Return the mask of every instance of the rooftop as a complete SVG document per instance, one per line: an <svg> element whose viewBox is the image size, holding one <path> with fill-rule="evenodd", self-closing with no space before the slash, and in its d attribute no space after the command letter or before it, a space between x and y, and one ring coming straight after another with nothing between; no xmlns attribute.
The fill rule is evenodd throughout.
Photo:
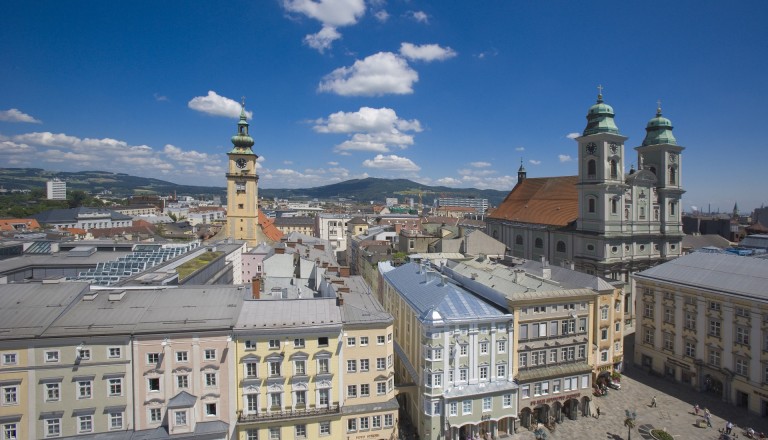
<svg viewBox="0 0 768 440"><path fill-rule="evenodd" d="M528 178L516 185L494 212L488 217L504 220L526 223L539 224L562 227L566 226L578 218L578 195L576 185L578 181L578 176L564 176L562 177Z"/></svg>
<svg viewBox="0 0 768 440"><path fill-rule="evenodd" d="M273 329L284 332L289 329L296 329L300 331L307 331L307 329L324 329L330 331L337 328L341 329L342 319L340 308L336 304L336 298L317 298L315 299L290 299L270 301L252 300L244 301L236 326L236 330L258 330Z"/></svg>

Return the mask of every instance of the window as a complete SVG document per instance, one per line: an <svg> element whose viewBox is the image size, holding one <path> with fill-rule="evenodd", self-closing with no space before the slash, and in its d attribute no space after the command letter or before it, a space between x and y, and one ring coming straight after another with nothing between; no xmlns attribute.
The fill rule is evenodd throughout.
<svg viewBox="0 0 768 440"><path fill-rule="evenodd" d="M387 427L392 427L393 425L393 415L391 414L385 414L384 417L384 426Z"/></svg>
<svg viewBox="0 0 768 440"><path fill-rule="evenodd" d="M653 318L654 312L654 304L649 302L645 302L644 305L644 312L643 316L646 318Z"/></svg>
<svg viewBox="0 0 768 440"><path fill-rule="evenodd" d="M557 349L551 349L549 353L549 363L556 363L557 361L557 353L558 353Z"/></svg>
<svg viewBox="0 0 768 440"><path fill-rule="evenodd" d="M270 349L279 349L280 347L280 341L277 339L270 339L268 343L269 350Z"/></svg>
<svg viewBox="0 0 768 440"><path fill-rule="evenodd" d="M664 322L667 323L674 323L674 309L670 307L665 307L664 310Z"/></svg>
<svg viewBox="0 0 768 440"><path fill-rule="evenodd" d="M147 380L148 386L148 390L151 392L159 392L160 390L160 378L148 378Z"/></svg>
<svg viewBox="0 0 768 440"><path fill-rule="evenodd" d="M109 396L122 396L122 378L109 378L108 381L108 392Z"/></svg>
<svg viewBox="0 0 768 440"><path fill-rule="evenodd" d="M620 321L616 321L618 322L615 322L615 332L617 332L621 331L621 325Z"/></svg>
<svg viewBox="0 0 768 440"><path fill-rule="evenodd" d="M351 373L357 371L357 361L355 360L347 360L347 371Z"/></svg>
<svg viewBox="0 0 768 440"><path fill-rule="evenodd" d="M528 366L527 363L528 356L527 353L520 353L519 356L519 367L524 368Z"/></svg>
<svg viewBox="0 0 768 440"><path fill-rule="evenodd" d="M741 358L737 358L735 364L735 373L742 376L748 377L749 375L748 361L745 359Z"/></svg>
<svg viewBox="0 0 768 440"><path fill-rule="evenodd" d="M586 325L587 319L585 318L580 318L579 321L579 332L586 332Z"/></svg>
<svg viewBox="0 0 768 440"><path fill-rule="evenodd" d="M387 367L392 367L393 363L393 354L392 356L391 354L387 356Z"/></svg>
<svg viewBox="0 0 768 440"><path fill-rule="evenodd" d="M273 409L277 409L281 408L282 404L281 393L269 393L268 396L269 400L269 404Z"/></svg>
<svg viewBox="0 0 768 440"><path fill-rule="evenodd" d="M15 353L4 353L2 357L2 364L5 365L15 365L17 362L17 354Z"/></svg>
<svg viewBox="0 0 768 440"><path fill-rule="evenodd" d="M246 351L247 350L254 350L258 347L256 347L256 342L251 340L245 340L244 342Z"/></svg>
<svg viewBox="0 0 768 440"><path fill-rule="evenodd" d="M687 341L685 343L685 355L689 357L694 358L696 357L696 351L695 344L691 342Z"/></svg>
<svg viewBox="0 0 768 440"><path fill-rule="evenodd" d="M270 361L269 364L269 373L270 377L277 377L281 376L281 365L279 361Z"/></svg>
<svg viewBox="0 0 768 440"><path fill-rule="evenodd" d="M610 160L609 165L610 172L610 176L613 180L614 179L618 178L618 173L617 162L614 160Z"/></svg>
<svg viewBox="0 0 768 440"><path fill-rule="evenodd" d="M306 405L306 391L295 391L295 402L296 406L302 406L302 407Z"/></svg>
<svg viewBox="0 0 768 440"><path fill-rule="evenodd" d="M448 404L449 412L449 416L457 416L458 414L458 403L456 402L451 402Z"/></svg>
<svg viewBox="0 0 768 440"><path fill-rule="evenodd" d="M176 377L177 381L177 387L181 389L185 388L189 388L189 382L188 375L180 375Z"/></svg>
<svg viewBox="0 0 768 440"><path fill-rule="evenodd" d="M721 322L717 320L710 320L709 323L709 335L720 338L721 334Z"/></svg>
<svg viewBox="0 0 768 440"><path fill-rule="evenodd" d="M736 326L736 343L742 344L745 345L749 345L749 329L745 327L740 326Z"/></svg>
<svg viewBox="0 0 768 440"><path fill-rule="evenodd" d="M480 354L488 354L488 342L481 342L480 345Z"/></svg>
<svg viewBox="0 0 768 440"><path fill-rule="evenodd" d="M160 357L159 353L147 353L147 364L151 365L152 364L158 364L159 362Z"/></svg>
<svg viewBox="0 0 768 440"><path fill-rule="evenodd" d="M498 364L497 367L497 378L502 379L504 379L506 376L506 365L502 364Z"/></svg>
<svg viewBox="0 0 768 440"><path fill-rule="evenodd" d="M149 419L151 423L158 423L162 422L162 409L160 408L150 408L149 411Z"/></svg>
<svg viewBox="0 0 768 440"><path fill-rule="evenodd" d="M258 412L258 395L254 394L249 394L245 396L246 398L246 409L247 413L249 413L253 414L257 412Z"/></svg>
<svg viewBox="0 0 768 440"><path fill-rule="evenodd" d="M709 349L708 363L713 366L718 367L720 366L720 351L715 349Z"/></svg>
<svg viewBox="0 0 768 440"><path fill-rule="evenodd" d="M7 386L2 388L2 405L14 405L18 404L18 390L16 386Z"/></svg>
<svg viewBox="0 0 768 440"><path fill-rule="evenodd" d="M484 397L482 401L482 411L484 412L491 411L492 409L492 398L490 397Z"/></svg>
<svg viewBox="0 0 768 440"><path fill-rule="evenodd" d="M712 301L710 301L709 304L709 309L713 311L720 311L721 309L720 303Z"/></svg>
<svg viewBox="0 0 768 440"><path fill-rule="evenodd" d="M384 370L386 367L386 362L385 358L381 357L383 358L377 358L376 360L377 370Z"/></svg>
<svg viewBox="0 0 768 440"><path fill-rule="evenodd" d="M246 362L245 365L245 376L251 378L259 377L258 376L258 363L256 362Z"/></svg>
<svg viewBox="0 0 768 440"><path fill-rule="evenodd" d="M45 437L57 437L61 435L61 419L58 418L54 419L45 419Z"/></svg>
<svg viewBox="0 0 768 440"><path fill-rule="evenodd" d="M436 360L441 360L442 358L442 349L438 348L431 350L432 354L431 359Z"/></svg>
<svg viewBox="0 0 768 440"><path fill-rule="evenodd" d="M558 241L556 245L556 252L561 253L565 253L566 251L566 246L565 242L561 241Z"/></svg>
<svg viewBox="0 0 768 440"><path fill-rule="evenodd" d="M348 337L347 340L347 346L355 346L356 344L356 338L354 337Z"/></svg>
<svg viewBox="0 0 768 440"><path fill-rule="evenodd" d="M187 412L185 411L176 411L174 415L174 426L186 426L187 424Z"/></svg>
<svg viewBox="0 0 768 440"><path fill-rule="evenodd" d="M93 415L83 415L78 417L78 433L88 433L92 432L93 428Z"/></svg>
<svg viewBox="0 0 768 440"><path fill-rule="evenodd" d="M45 354L45 362L59 362L59 352L57 351L46 351Z"/></svg>
<svg viewBox="0 0 768 440"><path fill-rule="evenodd" d="M206 349L204 352L204 359L207 360L215 360L216 358L216 350L214 349Z"/></svg>
<svg viewBox="0 0 768 440"><path fill-rule="evenodd" d="M607 320L608 318L608 308L607 306L603 306L602 308L601 306L601 320Z"/></svg>
<svg viewBox="0 0 768 440"><path fill-rule="evenodd" d="M500 353L505 353L506 351L506 341L502 340L501 341L497 341L497 352Z"/></svg>
<svg viewBox="0 0 768 440"><path fill-rule="evenodd" d="M615 198L611 198L610 201L611 214L616 215L618 212L618 200ZM611 251L616 252L617 251L617 247L613 247Z"/></svg>
<svg viewBox="0 0 768 440"><path fill-rule="evenodd" d="M463 400L462 405L462 414L464 415L471 414L472 412L472 400Z"/></svg>
<svg viewBox="0 0 768 440"><path fill-rule="evenodd" d="M654 334L652 329L648 328L644 328L643 331L643 342L649 345L654 345Z"/></svg>
<svg viewBox="0 0 768 440"><path fill-rule="evenodd" d="M92 382L89 380L85 380L83 381L78 381L77 384L78 395L78 399L88 399L92 397Z"/></svg>
<svg viewBox="0 0 768 440"><path fill-rule="evenodd" d="M521 394L523 399L531 397L530 396L530 385L524 385L521 387L522 391Z"/></svg>
<svg viewBox="0 0 768 440"><path fill-rule="evenodd" d="M538 396L541 395L542 387L541 389L541 384L540 382L534 384L534 396Z"/></svg>
<svg viewBox="0 0 768 440"><path fill-rule="evenodd" d="M467 356L468 350L468 345L466 344L462 344L458 347L460 348L460 356Z"/></svg>
<svg viewBox="0 0 768 440"><path fill-rule="evenodd" d="M515 240L515 244L518 245L523 245L523 239L522 235L517 235Z"/></svg>
<svg viewBox="0 0 768 440"><path fill-rule="evenodd" d="M381 345L385 343L385 336L381 335L379 336L377 336L377 344Z"/></svg>
<svg viewBox="0 0 768 440"><path fill-rule="evenodd" d="M210 387L215 387L217 384L217 374L215 373L206 373L204 374L205 386Z"/></svg>
<svg viewBox="0 0 768 440"><path fill-rule="evenodd" d="M587 169L588 178L595 178L596 174L596 161L593 159L588 160Z"/></svg>
<svg viewBox="0 0 768 440"><path fill-rule="evenodd" d="M46 396L45 401L60 401L60 383L46 383L45 386L46 392Z"/></svg>
<svg viewBox="0 0 768 440"><path fill-rule="evenodd" d="M348 423L347 430L348 432L352 432L357 430L357 420L354 418L350 418L349 420L348 418Z"/></svg>
<svg viewBox="0 0 768 440"><path fill-rule="evenodd" d="M685 322L684 326L686 329L695 330L696 326L696 314L693 312L686 312L685 315Z"/></svg>
<svg viewBox="0 0 768 440"><path fill-rule="evenodd" d="M91 358L91 353L90 349L82 348L84 349L79 349L77 352L77 357L81 360L90 360Z"/></svg>
<svg viewBox="0 0 768 440"><path fill-rule="evenodd" d="M360 396L363 397L368 397L370 394L370 384L361 384L360 387Z"/></svg>
<svg viewBox="0 0 768 440"><path fill-rule="evenodd" d="M281 436L279 427L272 427L274 428L269 428L269 440L280 440Z"/></svg>
<svg viewBox="0 0 768 440"><path fill-rule="evenodd" d="M123 412L110 412L109 415L109 429L112 430L122 429L123 425Z"/></svg>
<svg viewBox="0 0 768 440"><path fill-rule="evenodd" d="M16 423L7 423L2 425L2 430L3 440L18 440L17 431L17 427Z"/></svg>
<svg viewBox="0 0 768 440"><path fill-rule="evenodd" d="M600 356L600 361L603 362L607 362L608 360L608 350L602 350Z"/></svg>
<svg viewBox="0 0 768 440"><path fill-rule="evenodd" d="M591 213L595 213L596 211L596 199L592 197L588 198L588 212Z"/></svg>
<svg viewBox="0 0 768 440"><path fill-rule="evenodd" d="M605 328L601 328L601 340L607 340L608 338L608 329L606 326Z"/></svg>
<svg viewBox="0 0 768 440"><path fill-rule="evenodd" d="M298 438L306 438L307 435L306 426L305 424L300 424L295 426L295 437Z"/></svg>
<svg viewBox="0 0 768 440"><path fill-rule="evenodd" d="M355 385L348 385L347 388L347 397L349 398L353 398L357 397L357 386Z"/></svg>
<svg viewBox="0 0 768 440"><path fill-rule="evenodd" d="M329 345L329 341L328 337L319 337L318 340L318 346L322 347L326 347Z"/></svg>
<svg viewBox="0 0 768 440"><path fill-rule="evenodd" d="M559 379L555 379L557 380L553 380L553 393L559 393L561 389L561 380Z"/></svg>
<svg viewBox="0 0 768 440"><path fill-rule="evenodd" d="M363 346L367 346L369 338L367 337L360 337L360 345Z"/></svg>
<svg viewBox="0 0 768 440"><path fill-rule="evenodd" d="M217 404L215 403L206 403L205 406L205 415L208 416L216 416L217 414Z"/></svg>
<svg viewBox="0 0 768 440"><path fill-rule="evenodd" d="M584 359L585 357L586 350L586 346L584 345L580 345L578 348L578 355L579 359Z"/></svg>
<svg viewBox="0 0 768 440"><path fill-rule="evenodd" d="M377 387L377 395L382 395L386 394L386 383L384 382L378 382L376 383Z"/></svg>
<svg viewBox="0 0 768 440"><path fill-rule="evenodd" d="M319 390L319 405L325 407L329 406L329 397L330 393L328 389L323 389Z"/></svg>
<svg viewBox="0 0 768 440"><path fill-rule="evenodd" d="M319 359L318 362L318 373L321 374L327 374L329 371L329 360L327 359Z"/></svg>
<svg viewBox="0 0 768 440"><path fill-rule="evenodd" d="M179 362L187 362L188 360L188 352L186 351L180 351L176 352L176 361Z"/></svg>
<svg viewBox="0 0 768 440"><path fill-rule="evenodd" d="M325 436L330 435L331 431L331 425L329 421L319 422L319 432L321 436Z"/></svg>
<svg viewBox="0 0 768 440"><path fill-rule="evenodd" d="M360 429L363 430L368 430L369 428L369 421L368 417L361 417L359 421L360 423ZM439 402L434 402L438 405L439 405ZM439 410L439 406L437 409ZM439 412L438 413L435 414L439 414Z"/></svg>
<svg viewBox="0 0 768 440"><path fill-rule="evenodd" d="M534 242L534 247L539 249L543 248L543 240L540 238L536 238Z"/></svg>

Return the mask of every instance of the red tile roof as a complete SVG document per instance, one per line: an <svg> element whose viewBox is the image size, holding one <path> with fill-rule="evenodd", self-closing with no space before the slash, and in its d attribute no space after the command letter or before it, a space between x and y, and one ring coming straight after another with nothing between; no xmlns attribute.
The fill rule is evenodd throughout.
<svg viewBox="0 0 768 440"><path fill-rule="evenodd" d="M258 212L258 221L263 233L265 237L273 242L279 242L283 235L283 234L274 224L274 220L269 218L259 209Z"/></svg>
<svg viewBox="0 0 768 440"><path fill-rule="evenodd" d="M0 230L4 231L25 230L40 229L40 225L36 219L26 218L22 219L17 218L13 219L0 219Z"/></svg>
<svg viewBox="0 0 768 440"><path fill-rule="evenodd" d="M489 217L490 218L526 223L564 227L578 218L578 192L576 186L578 182L578 176L562 176L564 177L528 178L516 185L505 199Z"/></svg>

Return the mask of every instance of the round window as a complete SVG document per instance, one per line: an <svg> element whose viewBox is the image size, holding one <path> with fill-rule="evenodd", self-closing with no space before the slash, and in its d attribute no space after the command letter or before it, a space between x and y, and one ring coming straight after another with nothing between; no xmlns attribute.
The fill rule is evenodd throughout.
<svg viewBox="0 0 768 440"><path fill-rule="evenodd" d="M618 252L618 248L617 246L613 246L611 249L612 253L614 253L614 254Z"/></svg>
<svg viewBox="0 0 768 440"><path fill-rule="evenodd" d="M629 245L625 245L625 251L629 252L628 251L630 250L630 246Z"/></svg>
<svg viewBox="0 0 768 440"><path fill-rule="evenodd" d="M640 244L639 249L641 252L645 250L645 245L641 245Z"/></svg>
<svg viewBox="0 0 768 440"><path fill-rule="evenodd" d="M587 250L592 251L594 251L594 245L590 244L588 245L587 246Z"/></svg>

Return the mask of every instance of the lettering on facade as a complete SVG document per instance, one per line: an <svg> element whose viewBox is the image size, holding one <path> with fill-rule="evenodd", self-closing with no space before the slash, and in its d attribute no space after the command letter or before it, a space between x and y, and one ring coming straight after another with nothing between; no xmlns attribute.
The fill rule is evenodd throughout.
<svg viewBox="0 0 768 440"><path fill-rule="evenodd" d="M687 370L690 369L690 366L684 363L668 357L667 359L667 363L676 366L683 368Z"/></svg>
<svg viewBox="0 0 768 440"><path fill-rule="evenodd" d="M359 435L355 436L355 439L358 440L374 439L379 438L381 437L380 433L374 433L370 434L364 435Z"/></svg>
<svg viewBox="0 0 768 440"><path fill-rule="evenodd" d="M544 404L556 401L563 400L567 400L573 398L577 398L581 397L581 393L572 393L572 394L560 396L551 397L546 399L542 399L531 401L530 405L533 406Z"/></svg>

